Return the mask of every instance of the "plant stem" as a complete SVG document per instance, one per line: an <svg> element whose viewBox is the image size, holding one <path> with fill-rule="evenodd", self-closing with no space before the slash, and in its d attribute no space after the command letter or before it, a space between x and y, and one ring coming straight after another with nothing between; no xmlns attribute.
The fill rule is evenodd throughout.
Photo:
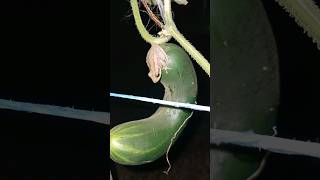
<svg viewBox="0 0 320 180"><path fill-rule="evenodd" d="M142 38L147 42L151 44L161 44L169 41L171 37L172 36L156 37L152 36L146 29L141 19L140 12L138 5L138 4L137 0L130 0L133 14L135 21L136 26Z"/></svg>
<svg viewBox="0 0 320 180"><path fill-rule="evenodd" d="M207 74L210 78L210 65L209 63L200 52L195 49L195 48L176 28L171 26L172 27L168 27L167 30L177 41L190 55L201 67Z"/></svg>
<svg viewBox="0 0 320 180"><path fill-rule="evenodd" d="M164 25L162 23L156 16L152 11L145 0L141 0L141 1L147 12L149 16L155 23L158 27L162 29Z"/></svg>
<svg viewBox="0 0 320 180"><path fill-rule="evenodd" d="M164 13L165 29L168 33L174 37L177 41L190 55L202 68L207 74L210 78L210 65L209 63L199 51L179 32L178 29L177 29L172 17L171 4L171 0L164 0Z"/></svg>
<svg viewBox="0 0 320 180"><path fill-rule="evenodd" d="M150 34L149 33L144 26L142 22L140 14L137 0L131 0L131 5L135 21L136 26L142 38L147 42L151 44L161 44L169 41L172 35L177 41L189 54L202 68L207 74L210 78L210 65L209 63L200 52L196 50L196 49L177 29L172 17L171 4L171 0L164 0L163 13L164 11L164 22L165 24L163 30L165 37L155 37Z"/></svg>
<svg viewBox="0 0 320 180"><path fill-rule="evenodd" d="M282 6L283 6L288 13L295 18L297 24L301 26L308 35L312 38L313 42L317 43L318 48L320 51L320 10L318 6L312 1L314 0L274 0L276 1Z"/></svg>

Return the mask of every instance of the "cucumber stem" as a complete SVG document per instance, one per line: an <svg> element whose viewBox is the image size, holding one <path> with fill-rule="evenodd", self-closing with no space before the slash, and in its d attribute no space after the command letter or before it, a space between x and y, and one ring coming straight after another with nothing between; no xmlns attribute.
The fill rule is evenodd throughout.
<svg viewBox="0 0 320 180"><path fill-rule="evenodd" d="M171 26L167 28L168 31L177 41L189 54L201 67L207 74L210 78L210 64L205 58L188 40L179 32L177 28Z"/></svg>
<svg viewBox="0 0 320 180"><path fill-rule="evenodd" d="M280 6L284 7L287 12L292 16L293 16L298 25L302 27L307 34L308 36L312 38L313 42L317 44L319 51L320 49L320 10L313 0L276 0L274 1L278 2Z"/></svg>
<svg viewBox="0 0 320 180"><path fill-rule="evenodd" d="M171 4L171 0L164 0L163 10L164 20L165 25L162 31L164 36L160 37L155 37L150 34L146 29L142 22L140 14L137 0L131 0L131 5L135 22L137 28L142 38L147 42L151 44L160 44L165 43L169 41L171 37L174 37L177 41L189 54L200 66L207 74L210 78L210 64L206 59L177 29L172 17Z"/></svg>
<svg viewBox="0 0 320 180"><path fill-rule="evenodd" d="M178 29L177 29L172 17L171 4L171 0L164 0L164 13L165 29L169 34L173 36L173 38L177 40L177 41L189 54L201 67L207 74L210 78L210 64L198 50L179 32Z"/></svg>
<svg viewBox="0 0 320 180"><path fill-rule="evenodd" d="M131 0L131 7L132 9L135 22L135 24L142 38L147 42L151 44L160 44L168 42L171 38L171 36L155 37L148 32L143 24L142 20L141 19L140 13L137 0Z"/></svg>

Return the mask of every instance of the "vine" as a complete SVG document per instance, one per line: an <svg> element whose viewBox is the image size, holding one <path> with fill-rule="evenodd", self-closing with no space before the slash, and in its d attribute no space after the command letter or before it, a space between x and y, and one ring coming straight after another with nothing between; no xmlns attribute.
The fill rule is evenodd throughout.
<svg viewBox="0 0 320 180"><path fill-rule="evenodd" d="M140 12L137 0L131 0L131 5L134 18L136 26L138 30L138 31L143 39L147 42L151 44L160 44L168 42L171 38L172 37L164 32L163 32L161 37L155 37L148 32L143 24L140 14Z"/></svg>
<svg viewBox="0 0 320 180"><path fill-rule="evenodd" d="M297 24L303 28L305 32L307 32L308 36L312 38L313 42L317 44L319 50L320 48L320 10L318 6L312 1L314 0L276 0L290 15L294 17Z"/></svg>
<svg viewBox="0 0 320 180"><path fill-rule="evenodd" d="M142 38L147 42L151 44L161 44L169 41L172 36L189 54L201 67L207 74L210 78L210 63L206 59L179 31L176 26L174 22L172 17L171 2L173 0L164 0L163 5L159 3L163 1L152 1L152 4L157 5L161 13L163 11L163 17L164 25L162 31L160 31L160 37L154 37L147 31L142 22L140 14L137 0L131 0L131 5L136 26ZM182 5L186 5L188 1L182 0L175 0L175 2Z"/></svg>

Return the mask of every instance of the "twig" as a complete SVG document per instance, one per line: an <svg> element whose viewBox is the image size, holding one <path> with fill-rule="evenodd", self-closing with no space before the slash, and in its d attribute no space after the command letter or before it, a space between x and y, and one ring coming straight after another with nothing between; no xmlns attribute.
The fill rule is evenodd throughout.
<svg viewBox="0 0 320 180"><path fill-rule="evenodd" d="M91 111L85 110L81 110L68 107L63 107L52 105L47 105L30 103L20 102L8 100L0 99L0 109L6 109L18 111L23 111L32 113L36 113L61 117L77 119L90 121L102 124L109 125L110 123L110 114L106 112Z"/></svg>
<svg viewBox="0 0 320 180"><path fill-rule="evenodd" d="M227 130L214 129L210 129L210 144L220 145L221 144L231 144L240 146L249 147L267 150L267 151L272 152L290 155L301 155L313 157L320 158L320 143L308 142L301 141L297 140L293 140L282 138L270 136L251 133L236 132Z"/></svg>
<svg viewBox="0 0 320 180"><path fill-rule="evenodd" d="M141 0L141 1L149 16L155 23L156 25L162 29L163 27L164 26L154 13L152 11L149 6L145 1L146 0Z"/></svg>
<svg viewBox="0 0 320 180"><path fill-rule="evenodd" d="M143 39L147 42L151 44L160 44L168 42L171 38L171 36L169 36L155 37L148 32L145 27L143 23L140 15L140 11L137 0L130 0L132 10L136 26L138 30L138 31Z"/></svg>

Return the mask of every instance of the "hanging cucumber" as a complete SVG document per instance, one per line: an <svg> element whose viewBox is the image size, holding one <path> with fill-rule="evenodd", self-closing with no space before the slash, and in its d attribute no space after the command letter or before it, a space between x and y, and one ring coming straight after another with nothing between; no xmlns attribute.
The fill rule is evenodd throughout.
<svg viewBox="0 0 320 180"><path fill-rule="evenodd" d="M211 49L213 56L215 68L214 72L215 76L213 89L214 97L213 105L214 109L213 118L211 118L211 128L244 132L248 132L252 131L258 134L273 134L272 128L278 116L277 111L279 103L279 69L277 49L276 43L267 14L261 1L243 0L215 0L210 3L211 9L215 9L211 16L211 41L213 45ZM222 146L211 146L210 154L211 162L210 177L214 180L245 180L256 172L265 153L253 153L247 149L236 148L220 145Z"/></svg>
<svg viewBox="0 0 320 180"><path fill-rule="evenodd" d="M179 136L192 114L192 110L180 109L171 107L161 106L157 110L152 116L144 119L128 122L118 125L111 129L110 136L110 156L113 161L125 165L138 165L148 163L157 159L169 151L170 148ZM150 70L149 74L148 74L154 83L160 81L164 87L165 91L163 100L188 103L195 103L197 92L197 78L191 60L185 51L177 45L169 43L166 43L161 45L152 45L147 55L147 64Z"/></svg>

